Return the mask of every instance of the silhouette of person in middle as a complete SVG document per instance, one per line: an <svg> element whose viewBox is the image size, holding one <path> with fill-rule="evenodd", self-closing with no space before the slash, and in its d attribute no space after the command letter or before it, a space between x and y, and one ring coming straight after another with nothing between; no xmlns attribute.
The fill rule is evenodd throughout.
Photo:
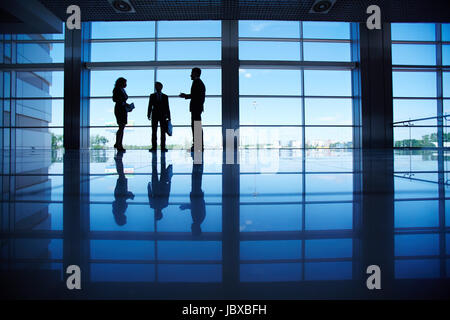
<svg viewBox="0 0 450 320"><path fill-rule="evenodd" d="M134 194L128 191L127 177L125 177L122 159L123 157L123 151L119 151L115 157L114 157L116 165L116 170L118 174L118 178L116 184L114 192L114 196L115 200L112 204L112 209L115 221L119 226L126 224L127 219L125 213L128 206L126 200L130 199L134 199Z"/></svg>
<svg viewBox="0 0 450 320"><path fill-rule="evenodd" d="M165 137L168 127L168 123L171 119L169 104L168 100L168 96L162 93L163 84L159 82L155 82L155 88L156 92L150 95L148 107L147 118L151 121L152 129L152 147L148 150L154 153L157 149L157 133L158 121L160 125L161 147L161 152L167 152L166 145L165 147L166 135Z"/></svg>
<svg viewBox="0 0 450 320"><path fill-rule="evenodd" d="M191 152L194 152L194 146L198 143L200 147L199 141L195 141L194 128L195 122L200 123L200 129L202 134L201 141L201 151L203 152L204 148L203 137L203 131L201 125L201 114L204 110L205 93L206 91L205 86L203 82L200 78L201 74L201 69L196 67L192 69L190 77L193 82L192 83L191 90L190 94L182 93L179 94L179 97L192 100L190 102L189 110L191 113L191 126L193 141L191 149Z"/></svg>
<svg viewBox="0 0 450 320"><path fill-rule="evenodd" d="M158 180L157 159L157 154L152 152L152 175L151 182L149 182L147 187L148 191L148 196L150 207L154 209L155 215L155 220L161 220L163 216L161 211L168 206L171 186L171 179L173 175L172 170L172 165L169 165L166 169L165 154L161 152L161 175Z"/></svg>
<svg viewBox="0 0 450 320"><path fill-rule="evenodd" d="M191 184L190 203L179 205L181 210L191 209L192 223L191 227L192 235L197 236L201 235L202 231L201 229L201 225L205 218L206 214L205 202L204 197L204 193L202 189L203 161L202 160L202 164L193 164L191 179Z"/></svg>

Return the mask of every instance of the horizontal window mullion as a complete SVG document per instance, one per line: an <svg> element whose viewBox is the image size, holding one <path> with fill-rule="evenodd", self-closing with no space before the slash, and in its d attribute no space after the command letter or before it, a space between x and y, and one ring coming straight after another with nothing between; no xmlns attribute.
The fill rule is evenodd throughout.
<svg viewBox="0 0 450 320"><path fill-rule="evenodd" d="M239 41L260 41L265 42L263 41L272 42L311 42L332 43L351 43L351 39L330 39L322 38L324 39L312 38L297 38L269 37L239 37Z"/></svg>
<svg viewBox="0 0 450 320"><path fill-rule="evenodd" d="M442 98L434 97L395 97L394 95L393 99L396 100L394 99L401 100L438 100Z"/></svg>
<svg viewBox="0 0 450 320"><path fill-rule="evenodd" d="M0 129L62 129L65 127L63 126L0 126Z"/></svg>
<svg viewBox="0 0 450 320"><path fill-rule="evenodd" d="M148 95L129 95L128 98L131 99L140 99L149 98L150 94L153 94L153 92ZM112 96L90 96L89 99L112 99ZM223 96L219 95L205 95L205 98L220 98ZM177 95L166 95L170 98L178 98L182 99Z"/></svg>
<svg viewBox="0 0 450 320"><path fill-rule="evenodd" d="M82 126L82 128L118 128L118 125L111 126L99 125L93 125L91 126ZM151 124L147 125L127 125L126 128L151 128ZM215 125L208 125L202 124L202 127L221 127L223 126L219 124ZM173 127L189 127L190 129L191 125L189 124L185 125L173 125Z"/></svg>
<svg viewBox="0 0 450 320"><path fill-rule="evenodd" d="M16 97L4 98L0 98L0 100L36 100L62 100L65 98L63 97L44 97L40 96L42 97Z"/></svg>
<svg viewBox="0 0 450 320"><path fill-rule="evenodd" d="M421 41L417 40L418 41L412 40L392 40L392 44L408 44L425 45L433 45L441 43L441 42L434 40L427 41L425 40Z"/></svg>
<svg viewBox="0 0 450 320"><path fill-rule="evenodd" d="M0 64L0 70L3 71L42 71L40 72L49 71L64 71L64 63L26 63L20 64L14 63L16 64Z"/></svg>
<svg viewBox="0 0 450 320"><path fill-rule="evenodd" d="M396 72L434 72L440 70L446 71L450 71L450 66L446 65L392 65L392 70Z"/></svg>
<svg viewBox="0 0 450 320"><path fill-rule="evenodd" d="M357 68L357 63L353 62L339 62L317 61L293 61L271 60L240 60L239 62L241 68L256 69L288 69L299 70L303 69L320 70L352 70Z"/></svg>
<svg viewBox="0 0 450 320"><path fill-rule="evenodd" d="M351 128L360 127L362 126L350 125L340 125L336 124L324 125L300 125L302 124L294 125L282 125L272 124L262 125L254 124L256 125L250 124L240 124L239 127L267 127L271 128L286 127L330 127L334 128L339 127L349 127Z"/></svg>
<svg viewBox="0 0 450 320"><path fill-rule="evenodd" d="M316 99L351 99L354 97L350 96L319 96L299 95L260 95L254 94L256 95L241 95L238 97L243 98L297 98Z"/></svg>
<svg viewBox="0 0 450 320"><path fill-rule="evenodd" d="M89 42L94 43L129 42L153 42L157 41L166 42L197 41L222 41L221 37L168 37L158 38L151 37L147 38L108 38L90 39Z"/></svg>
<svg viewBox="0 0 450 320"><path fill-rule="evenodd" d="M18 44L35 44L60 43L64 43L65 40L63 39L44 39L40 40L14 40L10 41ZM10 42L9 41L5 41L8 42Z"/></svg>
<svg viewBox="0 0 450 320"><path fill-rule="evenodd" d="M395 125L392 127L397 128L429 128L427 127L432 128L450 128L450 126L446 125L439 126L435 125ZM410 139L406 139L404 140L408 140Z"/></svg>
<svg viewBox="0 0 450 320"><path fill-rule="evenodd" d="M222 64L222 60L193 60L185 61L179 60L181 61L139 61L117 62L89 62L85 63L85 68L92 70L142 70L158 68L159 69L188 69L194 67L201 67L204 69L221 69Z"/></svg>

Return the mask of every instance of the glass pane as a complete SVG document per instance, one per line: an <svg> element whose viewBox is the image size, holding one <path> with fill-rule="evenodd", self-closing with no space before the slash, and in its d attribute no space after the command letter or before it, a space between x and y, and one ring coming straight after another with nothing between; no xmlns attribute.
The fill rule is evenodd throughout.
<svg viewBox="0 0 450 320"><path fill-rule="evenodd" d="M271 231L270 227L264 230L254 230L257 228L262 228L268 221L269 217L273 217L266 206L270 207L272 213L275 214L281 210L287 214L290 218L286 216L286 220L290 220L294 223L290 226L285 226L286 230L296 230L301 228L301 204L289 204L289 202L300 202L302 198L302 187L300 174L284 174L270 173L262 174L253 167L252 174L241 175L240 180L241 222L241 231L267 231ZM259 226L254 224L255 220L262 222ZM246 213L247 217L242 216L242 209ZM260 158L267 155L261 152ZM259 216L259 213L263 214L267 217ZM252 209L255 214L250 214ZM276 189L276 194L272 191ZM269 202L275 203L277 204L269 204ZM251 223L247 222L249 219Z"/></svg>
<svg viewBox="0 0 450 320"><path fill-rule="evenodd" d="M448 23L446 24L442 24L442 40L445 41L450 41L450 24Z"/></svg>
<svg viewBox="0 0 450 320"><path fill-rule="evenodd" d="M311 281L326 280L348 280L352 279L352 262L348 261L340 261L336 262L311 262L305 263L305 280Z"/></svg>
<svg viewBox="0 0 450 320"><path fill-rule="evenodd" d="M247 260L269 260L292 259L300 259L302 250L302 242L299 240L269 240L267 241L261 240L259 241L241 241L239 253L240 253L240 259L244 261Z"/></svg>
<svg viewBox="0 0 450 320"><path fill-rule="evenodd" d="M299 125L302 123L302 115L301 108L302 104L301 99L293 98L240 98L240 124L248 125L252 124L267 125L286 125L290 124Z"/></svg>
<svg viewBox="0 0 450 320"><path fill-rule="evenodd" d="M338 174L326 173L324 174L310 174L306 176L305 188L306 190L306 201L349 201L353 199L353 174ZM351 206L353 204L349 203L347 204Z"/></svg>
<svg viewBox="0 0 450 320"><path fill-rule="evenodd" d="M450 100L444 100L443 113L445 115L450 115ZM450 121L450 117L448 120Z"/></svg>
<svg viewBox="0 0 450 320"><path fill-rule="evenodd" d="M424 45L396 44L392 44L392 64L397 65L436 65L436 45Z"/></svg>
<svg viewBox="0 0 450 320"><path fill-rule="evenodd" d="M393 72L393 97L436 97L436 73L432 72Z"/></svg>
<svg viewBox="0 0 450 320"><path fill-rule="evenodd" d="M352 203L335 203L331 204L307 204L305 208L305 230L339 230L352 229L353 219L353 210Z"/></svg>
<svg viewBox="0 0 450 320"><path fill-rule="evenodd" d="M163 92L168 95L178 96L180 92L189 93L192 83L190 76L191 72L191 69L157 69L157 80L163 84ZM201 69L201 78L206 88L206 95L221 95L221 69ZM181 99L179 99L185 101L187 100Z"/></svg>
<svg viewBox="0 0 450 320"><path fill-rule="evenodd" d="M437 128L419 127L414 128L401 127L394 127L394 147L437 147Z"/></svg>
<svg viewBox="0 0 450 320"><path fill-rule="evenodd" d="M302 269L303 267L301 263L268 263L249 264L241 264L239 273L241 282L273 282L294 281L298 281L302 280Z"/></svg>
<svg viewBox="0 0 450 320"><path fill-rule="evenodd" d="M446 97L450 97L450 72L443 72L443 96Z"/></svg>
<svg viewBox="0 0 450 320"><path fill-rule="evenodd" d="M240 144L240 148L277 148L282 147L297 148L301 147L302 141L302 137L301 139L302 132L301 128L297 128L263 127L242 127L239 132ZM270 159L268 159L268 168L276 163L270 163Z"/></svg>
<svg viewBox="0 0 450 320"><path fill-rule="evenodd" d="M158 21L158 37L221 37L221 21Z"/></svg>
<svg viewBox="0 0 450 320"><path fill-rule="evenodd" d="M296 42L288 42L258 41L239 41L239 59L244 60L285 60L300 61L300 43Z"/></svg>
<svg viewBox="0 0 450 320"><path fill-rule="evenodd" d="M283 38L300 38L300 27L299 22L289 21L239 21L239 37L248 37Z"/></svg>
<svg viewBox="0 0 450 320"><path fill-rule="evenodd" d="M442 52L443 65L450 65L450 45L443 45L442 48L443 51Z"/></svg>
<svg viewBox="0 0 450 320"><path fill-rule="evenodd" d="M38 72L17 72L16 74L17 78L16 93L17 98L25 97L29 98L34 97L44 98L57 97L63 97L64 85L64 71L40 71Z"/></svg>
<svg viewBox="0 0 450 320"><path fill-rule="evenodd" d="M419 228L438 227L439 223L439 205L438 201L395 201L395 228Z"/></svg>
<svg viewBox="0 0 450 320"><path fill-rule="evenodd" d="M47 149L52 149L52 137L50 132L48 128L27 128L25 129L16 129L13 131L16 135L16 148L26 148Z"/></svg>
<svg viewBox="0 0 450 320"><path fill-rule="evenodd" d="M65 31L65 26L63 23L63 28L62 33L46 34L17 34L17 40L42 40L44 39L49 40L62 40L64 39Z"/></svg>
<svg viewBox="0 0 450 320"><path fill-rule="evenodd" d="M154 60L154 42L107 42L103 43L92 43L91 60L92 62L121 61L145 61Z"/></svg>
<svg viewBox="0 0 450 320"><path fill-rule="evenodd" d="M240 95L301 95L301 72L298 70L284 70L262 69L239 69L239 79Z"/></svg>
<svg viewBox="0 0 450 320"><path fill-rule="evenodd" d="M436 278L440 278L440 259L415 260L406 260L395 260L395 278L402 279L415 279Z"/></svg>
<svg viewBox="0 0 450 320"><path fill-rule="evenodd" d="M303 38L309 38L332 39L350 39L350 24L342 22L303 22Z"/></svg>
<svg viewBox="0 0 450 320"><path fill-rule="evenodd" d="M399 175L394 176L395 195L395 199L407 199L430 198L436 198L439 196L438 175L437 173L415 173L414 176L415 180L410 179L409 180L407 176L406 179ZM436 206L431 202L425 205L423 204L418 204L418 206L426 207L429 210L436 210ZM409 222L413 224L413 220Z"/></svg>
<svg viewBox="0 0 450 320"><path fill-rule="evenodd" d="M305 132L306 136L306 148L353 148L352 137L352 127L318 127L316 128L312 127L307 127Z"/></svg>
<svg viewBox="0 0 450 320"><path fill-rule="evenodd" d="M241 149L239 155L240 173L257 173L256 175L252 175L252 181L248 185L248 190L252 190L251 192L247 192L247 197L245 201L250 201L255 202L267 200L270 201L275 198L288 201L287 199L294 199L291 201L299 201L301 195L294 193L272 194L268 193L267 196L254 197L255 194L259 193L258 189L260 185L258 181L263 178L258 173L266 172L265 177L266 184L271 180L270 176L279 172L288 173L283 175L284 176L292 177L298 181L299 177L295 177L296 173L301 172L303 165L301 160L302 156L301 145L301 141L296 142L292 140L291 147L284 149L259 149L257 153L250 149ZM273 163L277 163L277 171L273 171L265 170L265 167L272 165ZM285 183L280 181L285 179L280 175L275 178L281 184ZM241 183L243 180L245 175L241 176ZM294 144L298 142L298 146Z"/></svg>
<svg viewBox="0 0 450 320"><path fill-rule="evenodd" d="M17 63L60 63L64 62L64 43L17 43Z"/></svg>
<svg viewBox="0 0 450 320"><path fill-rule="evenodd" d="M343 61L347 62L351 61L350 48L350 43L324 43L308 42L304 42L304 61Z"/></svg>
<svg viewBox="0 0 450 320"><path fill-rule="evenodd" d="M352 251L353 243L352 239L315 239L313 240L305 240L305 257L309 259L326 258L352 258Z"/></svg>
<svg viewBox="0 0 450 320"><path fill-rule="evenodd" d="M192 215L187 211L183 211L180 209L180 205L169 205L163 212L163 219L159 220L157 227L159 232L192 232ZM220 205L208 205L208 201L216 201L206 194L205 198L206 202L205 210L206 214L205 218L199 226L202 232L222 232L222 209ZM179 182L189 185L188 190L183 190L181 194L190 194L190 184L191 177L184 174L182 181L178 177L172 178L172 187L179 185ZM221 185L221 180L216 178L208 181L212 184ZM185 199L180 199L177 195L177 201L183 201L185 204L190 202L189 198ZM212 192L217 192L217 190L210 190L212 189L207 187L203 190L207 193ZM180 195L180 193L175 190L171 190L172 194ZM147 184L151 179L147 178L145 182L145 189L147 189ZM206 180L207 176L203 176L202 179ZM158 256L163 256L160 252ZM205 241L197 242L198 244Z"/></svg>
<svg viewBox="0 0 450 320"><path fill-rule="evenodd" d="M169 61L174 60L221 60L221 41L159 41L158 44L158 60L162 61L167 60Z"/></svg>
<svg viewBox="0 0 450 320"><path fill-rule="evenodd" d="M435 151L433 150L400 150L394 150L394 172L407 171L437 171L438 167L437 158L432 156ZM407 209L405 215L407 218Z"/></svg>
<svg viewBox="0 0 450 320"><path fill-rule="evenodd" d="M197 260L208 261L221 260L222 256L221 251L221 241L168 241L157 241L158 259L169 261L175 261L179 260L188 261L193 261Z"/></svg>
<svg viewBox="0 0 450 320"><path fill-rule="evenodd" d="M305 167L307 172L351 172L353 169L353 150L335 149L331 150L315 149L307 149L305 153ZM319 157L320 161L316 161Z"/></svg>
<svg viewBox="0 0 450 320"><path fill-rule="evenodd" d="M222 265L216 264L158 264L158 282L186 282L200 283L222 282Z"/></svg>
<svg viewBox="0 0 450 320"><path fill-rule="evenodd" d="M240 205L240 232L276 231L297 231L301 230L302 220L302 206L300 205L289 204L277 205L266 204L260 205ZM268 187L273 186L273 182L277 183L277 187L286 186L277 180L270 182L266 182ZM241 193L246 192L242 185L242 179L241 182ZM278 212L283 209L283 213L281 216ZM255 198L252 194L251 197ZM260 189L258 186L258 192Z"/></svg>
<svg viewBox="0 0 450 320"><path fill-rule="evenodd" d="M436 100L402 100L394 99L394 122L417 119L422 118L433 117L437 116L437 104ZM418 122L414 122L414 124L419 125L436 125L437 121L436 119L431 119Z"/></svg>
<svg viewBox="0 0 450 320"><path fill-rule="evenodd" d="M123 144L126 149L149 149L151 145L151 126L144 128L139 128L125 127L124 136ZM192 134L190 126L188 127L174 127L172 136L166 136L166 147L169 149L179 149L188 150L192 144ZM101 138L94 141L102 141L98 146L99 149L108 148L113 148L118 127L113 127L109 128L91 128L90 131L91 138L97 136ZM220 127L203 127L205 149L218 149L222 148L222 133ZM160 132L159 128L157 133L158 141L158 146L160 142Z"/></svg>
<svg viewBox="0 0 450 320"><path fill-rule="evenodd" d="M110 99L90 99L90 124L94 126L117 126L116 119L114 113L114 109L115 103ZM131 98L126 102L131 103L132 101L135 105L135 108L132 112L128 113L128 125L151 125L147 118L148 98Z"/></svg>
<svg viewBox="0 0 450 320"><path fill-rule="evenodd" d="M352 99L305 99L305 124L310 125L331 125L335 124L344 125L352 125Z"/></svg>
<svg viewBox="0 0 450 320"><path fill-rule="evenodd" d="M435 24L429 23L392 23L391 28L391 32L392 40L415 41L435 41Z"/></svg>
<svg viewBox="0 0 450 320"><path fill-rule="evenodd" d="M140 96L148 96L154 92L154 70L108 70L106 71L91 71L91 96L96 97L96 96L111 97L111 103L113 103L112 98L112 92L117 78L122 77L127 78L127 84L126 91L129 96L137 95Z"/></svg>
<svg viewBox="0 0 450 320"><path fill-rule="evenodd" d="M336 71L314 70L305 70L304 77L305 75L305 95L310 96L352 96L351 89L351 71Z"/></svg>
<svg viewBox="0 0 450 320"><path fill-rule="evenodd" d="M16 100L16 126L24 126L28 127L43 126L63 126L63 100L40 99L36 100L27 99L25 100Z"/></svg>
<svg viewBox="0 0 450 320"><path fill-rule="evenodd" d="M92 38L95 39L118 38L155 38L155 23L151 21L145 22L116 21L114 22L92 22Z"/></svg>
<svg viewBox="0 0 450 320"><path fill-rule="evenodd" d="M154 241L130 240L90 240L90 255L91 259L125 260L151 260L155 259L155 245ZM130 247L134 247L132 251L129 250Z"/></svg>
<svg viewBox="0 0 450 320"><path fill-rule="evenodd" d="M59 152L52 152L52 162L60 162L60 170L55 170L55 173L62 173L63 170L62 165L63 159L63 155L62 150L64 146L63 144L64 142L64 133L63 128L49 128L49 130L51 137L51 146L52 150L59 150ZM59 220L53 221L53 217L52 220L52 226L55 222L56 223L62 227L62 209L61 211L60 209L59 214L61 214L61 220ZM62 195L61 196L61 201L62 199ZM57 217L57 215L54 216ZM61 192L62 193L62 189Z"/></svg>
<svg viewBox="0 0 450 320"><path fill-rule="evenodd" d="M169 98L169 103L170 107L172 124L175 125L191 125L191 115L189 111L189 100L182 99L177 97ZM204 111L202 114L202 125L221 125L221 98L206 98L204 105Z"/></svg>
<svg viewBox="0 0 450 320"><path fill-rule="evenodd" d="M90 280L94 282L155 282L155 266L152 264L126 264L122 263L118 264L106 263L90 263Z"/></svg>

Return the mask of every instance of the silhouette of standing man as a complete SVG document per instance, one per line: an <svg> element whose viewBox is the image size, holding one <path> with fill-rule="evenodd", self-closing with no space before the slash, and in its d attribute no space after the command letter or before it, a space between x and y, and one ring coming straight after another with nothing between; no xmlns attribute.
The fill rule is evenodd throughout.
<svg viewBox="0 0 450 320"><path fill-rule="evenodd" d="M168 206L171 186L172 170L172 165L170 165L166 168L165 158L165 154L161 154L161 175L158 180L157 159L156 153L152 153L152 177L151 182L148 183L148 196L150 207L154 209L155 215L155 220L160 220L162 217L162 210Z"/></svg>
<svg viewBox="0 0 450 320"><path fill-rule="evenodd" d="M148 107L147 118L151 121L152 127L152 148L148 150L154 153L157 149L157 133L158 121L160 125L161 147L161 152L166 152L168 151L165 146L165 142L167 129L167 125L171 118L169 104L168 100L168 96L161 92L163 87L162 83L156 81L155 86L156 92L150 95Z"/></svg>
<svg viewBox="0 0 450 320"><path fill-rule="evenodd" d="M192 69L191 74L191 80L193 80L190 94L180 93L178 96L187 99L191 99L190 103L191 121L191 126L193 139L193 143L191 148L191 152L194 152L194 146L196 145L200 146L197 141L195 141L194 127L195 121L200 125L200 129L202 134L201 139L201 151L205 150L204 149L203 138L203 131L201 127L201 114L204 109L205 93L206 89L204 84L200 78L201 73L201 69L196 67Z"/></svg>
<svg viewBox="0 0 450 320"><path fill-rule="evenodd" d="M205 202L204 197L204 193L201 188L202 186L203 164L193 164L191 180L191 184L190 203L179 205L181 210L191 209L192 223L191 227L192 235L196 236L201 235L202 231L201 229L201 225L205 218L206 214Z"/></svg>

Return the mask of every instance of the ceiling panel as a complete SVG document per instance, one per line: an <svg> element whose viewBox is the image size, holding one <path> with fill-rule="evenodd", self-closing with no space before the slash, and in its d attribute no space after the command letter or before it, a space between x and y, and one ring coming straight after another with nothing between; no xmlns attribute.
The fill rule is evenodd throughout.
<svg viewBox="0 0 450 320"><path fill-rule="evenodd" d="M40 0L46 7L63 20L67 18L66 9L70 4L77 4L81 7L83 21L113 21L126 20L131 21L160 20L283 20L298 20L311 21L315 20L364 22L367 18L366 9L369 5L376 4L381 7L382 20L389 22L450 22L450 0L369 0L338 0L328 14L313 14L309 12L315 0L130 0L137 13L116 13L112 8L107 0Z"/></svg>

